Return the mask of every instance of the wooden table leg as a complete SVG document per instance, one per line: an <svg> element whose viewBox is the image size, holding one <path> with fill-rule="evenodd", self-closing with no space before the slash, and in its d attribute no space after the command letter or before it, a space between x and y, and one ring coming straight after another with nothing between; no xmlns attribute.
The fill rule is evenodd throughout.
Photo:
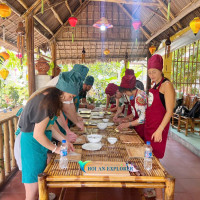
<svg viewBox="0 0 200 200"><path fill-rule="evenodd" d="M168 176L167 178L166 176L166 181L165 196L165 200L174 200L174 196L175 182L175 178L172 176Z"/></svg>
<svg viewBox="0 0 200 200"><path fill-rule="evenodd" d="M38 180L39 196L39 200L49 200L48 190L47 189L46 178L47 174L46 173L42 173L38 175Z"/></svg>

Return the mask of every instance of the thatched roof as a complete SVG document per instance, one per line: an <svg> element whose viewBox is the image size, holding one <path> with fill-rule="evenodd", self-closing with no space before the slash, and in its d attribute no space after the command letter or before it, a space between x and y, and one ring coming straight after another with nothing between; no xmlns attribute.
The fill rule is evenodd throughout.
<svg viewBox="0 0 200 200"><path fill-rule="evenodd" d="M4 25L6 29L6 41L2 44L7 48L16 47L16 31L18 22L24 21L24 17L32 11L34 15L35 23L35 47L39 46L43 43L49 42L56 39L57 45L57 59L58 63L76 63L81 62L81 53L84 46L86 53L86 62L93 62L98 60L109 61L123 60L127 51L130 60L138 60L143 59L147 56L148 44L151 40L156 46L169 35L171 36L180 30L188 26L190 21L195 17L200 16L200 5L199 1L195 0L191 2L191 0L173 0L171 3L171 10L170 21L167 20L167 0L147 0L140 2L136 1L124 0L70 0L66 1L62 0L44 0L44 14L41 13L41 0L0 0L7 3L13 10L12 15L6 20L0 19L0 26ZM92 26L95 22L99 20L103 15L113 25L113 29L108 29L104 34ZM72 14L78 18L77 26L73 29L69 26L68 19ZM132 23L134 19L140 19L143 25L137 33L133 28ZM107 48L112 52L107 56L103 56L103 50ZM1 45L2 43L2 37L3 33L2 28L0 28ZM75 36L74 42L72 44L72 31Z"/></svg>

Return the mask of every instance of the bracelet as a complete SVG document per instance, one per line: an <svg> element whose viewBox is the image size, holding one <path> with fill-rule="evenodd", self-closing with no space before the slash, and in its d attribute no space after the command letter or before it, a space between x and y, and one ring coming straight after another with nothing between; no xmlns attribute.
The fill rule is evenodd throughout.
<svg viewBox="0 0 200 200"><path fill-rule="evenodd" d="M55 152L57 148L57 145L55 143L55 147L52 151L52 153L56 153Z"/></svg>

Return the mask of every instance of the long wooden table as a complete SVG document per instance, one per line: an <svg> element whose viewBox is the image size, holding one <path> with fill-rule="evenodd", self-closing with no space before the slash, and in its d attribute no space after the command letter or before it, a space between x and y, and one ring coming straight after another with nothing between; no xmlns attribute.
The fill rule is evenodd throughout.
<svg viewBox="0 0 200 200"><path fill-rule="evenodd" d="M134 129L130 129L127 131L116 132L114 126L106 129L102 131L98 130L97 127L91 126L87 126L87 132L92 133L90 132L101 134L103 135L102 143L104 144L100 151L94 151L82 150L81 161L101 161L102 163L106 161L117 162L125 162L130 161L135 163L140 171L139 175L136 173L130 173L130 176L124 176L103 175L99 176L99 175L86 176L81 170L78 163L79 162L69 161L67 170L63 170L59 168L59 163L55 155L53 157L43 173L38 175L39 193L40 200L48 200L48 188L53 188L94 187L105 187L128 188L165 188L165 200L173 200L174 196L175 178L169 175L159 161L159 160L153 157L153 161L152 170L148 171L144 169L143 164L144 160L143 157L129 157L127 152L126 147L136 147L141 148L142 152L144 143L140 137L137 134ZM122 143L120 139L120 135L126 135L134 135L138 138L138 142L133 144L132 143L126 144ZM118 142L113 145L109 144L107 140L110 136L118 138ZM85 134L74 127L73 131L80 135ZM82 149L81 145L74 145L76 149Z"/></svg>

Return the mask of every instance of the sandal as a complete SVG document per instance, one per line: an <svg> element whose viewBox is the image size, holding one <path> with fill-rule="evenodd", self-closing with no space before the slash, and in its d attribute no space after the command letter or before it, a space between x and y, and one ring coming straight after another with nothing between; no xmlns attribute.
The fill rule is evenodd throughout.
<svg viewBox="0 0 200 200"><path fill-rule="evenodd" d="M153 189L146 191L144 194L145 197L148 198L156 197L156 193L154 189Z"/></svg>
<svg viewBox="0 0 200 200"><path fill-rule="evenodd" d="M56 198L56 194L54 193L49 193L49 200L54 200Z"/></svg>

